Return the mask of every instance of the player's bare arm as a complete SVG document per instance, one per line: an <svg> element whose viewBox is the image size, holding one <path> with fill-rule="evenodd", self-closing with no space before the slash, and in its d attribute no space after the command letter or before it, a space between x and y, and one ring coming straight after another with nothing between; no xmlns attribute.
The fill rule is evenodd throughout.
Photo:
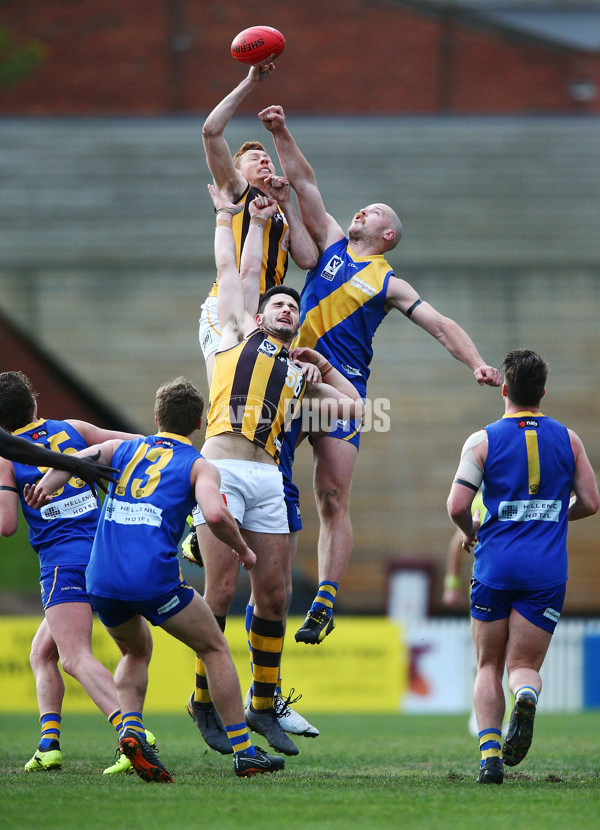
<svg viewBox="0 0 600 830"><path fill-rule="evenodd" d="M284 112L280 105L272 105L262 110L258 115L266 129L272 133L278 156L285 176L290 182L297 195L302 220L321 254L334 241L342 239L345 235L341 227L331 215L327 213L317 183L314 171L298 147L286 125Z"/></svg>
<svg viewBox="0 0 600 830"><path fill-rule="evenodd" d="M291 187L289 181L284 177L270 175L264 179L263 188L266 194L275 200L278 204L286 218L288 224L290 237L290 252L294 261L299 268L310 270L315 266L319 256L319 252L316 245L303 222L291 198Z"/></svg>
<svg viewBox="0 0 600 830"><path fill-rule="evenodd" d="M230 547L244 568L248 570L256 563L256 556L243 539L236 521L224 502L220 490L220 474L217 467L204 458L198 458L192 467L191 480L197 502L212 533L224 543Z"/></svg>
<svg viewBox="0 0 600 830"><path fill-rule="evenodd" d="M50 468L45 474L40 481L32 485L25 485L23 495L28 505L34 509L39 509L51 501L55 492L66 484L72 473L53 468ZM123 442L117 438L97 445L93 445L74 454L73 457L83 459L92 458L104 465L110 464L114 451Z"/></svg>
<svg viewBox="0 0 600 830"><path fill-rule="evenodd" d="M237 85L210 113L203 125L202 135L207 164L216 186L235 203L240 198L247 186L247 181L234 166L230 149L224 137L224 130L244 98L274 71L274 63L262 66L251 67L246 78Z"/></svg>
<svg viewBox="0 0 600 830"><path fill-rule="evenodd" d="M16 532L18 525L18 492L12 462L0 457L0 536L5 537L11 536Z"/></svg>
<svg viewBox="0 0 600 830"><path fill-rule="evenodd" d="M313 364L318 370L321 378L316 382L306 380L310 383L305 398L307 405L317 401L322 405L320 409L331 418L338 418L356 420L362 418L364 411L364 402L354 385L323 356L318 352L307 347L296 347L289 353L292 359L302 364Z"/></svg>
<svg viewBox="0 0 600 830"><path fill-rule="evenodd" d="M452 356L472 369L476 381L481 385L500 386L502 381L499 371L485 363L468 334L453 320L440 314L432 305L421 300L417 292L405 281L392 276L388 282L386 309L395 308L410 317L411 321L425 330L439 342Z"/></svg>
<svg viewBox="0 0 600 830"><path fill-rule="evenodd" d="M245 243L240 262L240 274L244 295L244 308L249 315L255 315L257 310L260 298L260 279L262 267L262 251L264 230L269 220L274 216L278 209L277 202L268 195L257 197L251 201L248 208L250 216L250 221Z"/></svg>
<svg viewBox="0 0 600 830"><path fill-rule="evenodd" d="M67 423L71 424L79 433L84 439L88 445L99 444L112 439L119 439L125 441L144 436L140 434L135 434L122 431L104 429L87 422L76 419L67 419Z"/></svg>
<svg viewBox="0 0 600 830"><path fill-rule="evenodd" d="M237 256L231 222L233 213L237 212L237 208L214 184L208 184L208 190L217 213L214 248L218 287L217 312L222 331L221 349L227 349L241 341L245 335L255 328L255 320L245 309L244 289L237 265ZM254 227L254 231L261 230Z"/></svg>
<svg viewBox="0 0 600 830"><path fill-rule="evenodd" d="M600 500L596 478L582 442L578 435L573 431L568 429L575 460L575 467L573 483L573 495L570 502L568 513L568 520L573 521L593 515L597 512L600 506Z"/></svg>

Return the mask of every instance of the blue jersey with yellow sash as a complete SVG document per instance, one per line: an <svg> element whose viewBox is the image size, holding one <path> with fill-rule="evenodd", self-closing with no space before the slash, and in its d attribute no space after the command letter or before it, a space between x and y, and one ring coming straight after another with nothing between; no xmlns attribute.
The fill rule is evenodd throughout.
<svg viewBox="0 0 600 830"><path fill-rule="evenodd" d="M22 511L29 528L29 541L39 557L41 567L76 564L87 564L100 512L97 500L86 483L78 477L71 477L66 484L57 491L52 501L39 510L29 508L23 497L24 486L39 481L48 468L40 468L13 462L14 472ZM87 443L78 431L66 421L40 419L18 430L13 433L53 451L71 454L88 447Z"/></svg>
<svg viewBox="0 0 600 830"><path fill-rule="evenodd" d="M123 442L113 454L111 465L120 470L118 483L111 483L103 508L86 575L87 592L99 596L130 601L150 599L163 594L183 583L177 555L178 543L185 527L186 518L196 503L190 479L192 465L201 455L186 438L168 432Z"/></svg>
<svg viewBox="0 0 600 830"><path fill-rule="evenodd" d="M386 315L385 305L388 283L393 271L382 255L358 256L353 252L348 239L344 237L327 248L314 268L308 272L301 296L300 332L294 345L314 348L322 354L350 380L362 396L366 396L366 386L370 371L369 367L373 354L372 342L375 332Z"/></svg>
<svg viewBox="0 0 600 830"><path fill-rule="evenodd" d="M573 483L575 462L567 427L539 413L521 412L506 416L487 427L488 451L485 463L482 493L487 515L478 532L479 542L475 549L474 577L489 588L539 590L560 585L567 581L567 515Z"/></svg>

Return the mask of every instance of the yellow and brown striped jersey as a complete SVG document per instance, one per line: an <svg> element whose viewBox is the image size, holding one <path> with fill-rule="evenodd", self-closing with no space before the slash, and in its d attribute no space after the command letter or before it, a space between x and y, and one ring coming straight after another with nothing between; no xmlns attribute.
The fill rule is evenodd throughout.
<svg viewBox="0 0 600 830"><path fill-rule="evenodd" d="M264 294L271 287L282 283L286 275L288 264L289 240L289 227L282 213L278 211L268 222L264 235L262 269L261 273L260 294ZM233 217L232 226L237 252L237 264L239 270L241 254L248 230L250 219L249 204L255 197L265 195L258 189L249 185L237 203L244 205L244 210ZM215 280L209 296L217 296L218 286Z"/></svg>
<svg viewBox="0 0 600 830"><path fill-rule="evenodd" d="M287 423L305 394L306 380L300 369L290 361L288 350L279 342L258 328L234 347L216 353L210 392L210 399L207 420L206 438L225 433L237 433L263 448L278 462L283 437Z"/></svg>

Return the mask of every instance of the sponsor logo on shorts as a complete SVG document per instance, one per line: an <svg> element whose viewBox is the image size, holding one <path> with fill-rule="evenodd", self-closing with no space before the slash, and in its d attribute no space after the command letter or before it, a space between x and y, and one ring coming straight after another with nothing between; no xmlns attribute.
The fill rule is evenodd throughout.
<svg viewBox="0 0 600 830"><path fill-rule="evenodd" d="M329 281L332 281L343 264L343 260L337 256L333 256L322 270L321 275L323 277Z"/></svg>
<svg viewBox="0 0 600 830"><path fill-rule="evenodd" d="M80 586L64 586L59 590L64 591L83 591L84 589Z"/></svg>
<svg viewBox="0 0 600 830"><path fill-rule="evenodd" d="M544 616L556 623L559 619L561 615L560 612L552 608L548 608L543 612L543 616Z"/></svg>
<svg viewBox="0 0 600 830"><path fill-rule="evenodd" d="M474 607L477 610L484 613L492 613L492 609L491 607L475 604Z"/></svg>
<svg viewBox="0 0 600 830"><path fill-rule="evenodd" d="M162 606L157 609L157 614L161 615L166 613L181 603L179 597L175 596Z"/></svg>
<svg viewBox="0 0 600 830"><path fill-rule="evenodd" d="M341 364L341 367L346 374L359 377L361 376L361 371L358 369L350 366L346 364Z"/></svg>

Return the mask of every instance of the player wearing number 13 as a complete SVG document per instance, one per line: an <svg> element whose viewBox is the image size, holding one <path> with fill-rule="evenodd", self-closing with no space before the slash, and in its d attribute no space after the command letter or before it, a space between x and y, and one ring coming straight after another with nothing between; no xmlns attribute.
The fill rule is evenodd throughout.
<svg viewBox="0 0 600 830"><path fill-rule="evenodd" d="M515 349L504 359L504 417L467 438L448 500L448 514L462 532L463 547L475 553L471 598L472 633L477 655L477 672L474 689L474 705L478 723L481 755L478 783L503 783L503 763L513 767L523 759L531 744L535 711L542 684L539 672L562 610L567 580L567 553L566 542L568 522L594 514L599 508L598 488L581 440L573 431L545 415L538 409L545 392L547 365L535 352ZM499 744L505 707L502 679L505 663L515 703L502 751ZM482 526L472 515L471 504L480 486L487 513Z"/></svg>
<svg viewBox="0 0 600 830"><path fill-rule="evenodd" d="M102 511L86 575L87 588L96 612L123 654L115 673L115 686L124 721L119 746L142 780L171 783L173 779L147 742L142 713L148 679L148 667L152 652L152 637L146 619L189 646L204 661L214 702L224 721L234 757L234 770L239 777L283 768L283 759L258 751L248 737L238 677L225 640L204 599L182 578L176 549L192 505L199 503L209 526L245 568L252 568L257 558L241 536L235 520L221 497L219 471L194 448L190 440L200 425L204 401L197 389L184 378L177 378L157 390L154 412L158 433L127 442L109 441L93 447L105 464L108 458L120 468L119 481L112 483ZM51 469L37 485L24 491L30 507L42 507L50 501L57 485L63 484L65 474Z"/></svg>

